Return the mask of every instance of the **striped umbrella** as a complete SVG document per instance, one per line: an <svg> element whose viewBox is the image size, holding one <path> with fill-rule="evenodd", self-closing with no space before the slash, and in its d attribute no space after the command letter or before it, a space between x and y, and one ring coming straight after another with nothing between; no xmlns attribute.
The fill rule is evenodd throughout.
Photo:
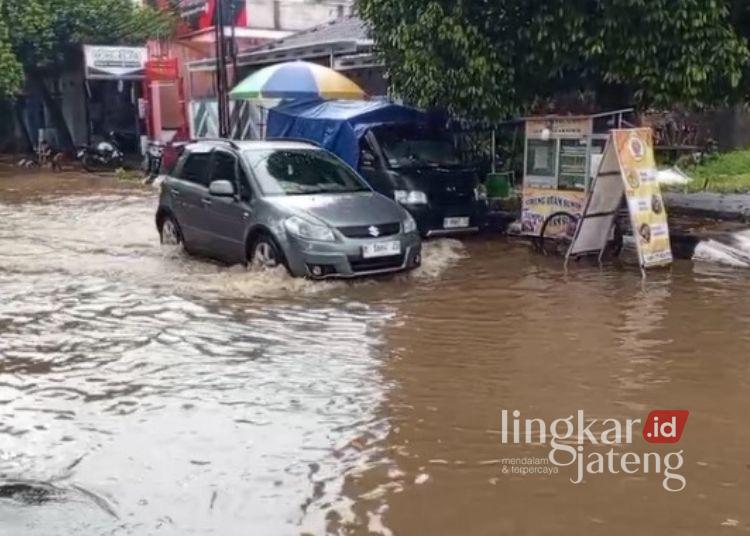
<svg viewBox="0 0 750 536"><path fill-rule="evenodd" d="M346 77L335 71L317 64L301 61L293 61L266 67L250 75L237 85L229 94L230 98L237 100L254 99L290 99L313 98L361 100L366 97L365 92L357 85Z"/></svg>

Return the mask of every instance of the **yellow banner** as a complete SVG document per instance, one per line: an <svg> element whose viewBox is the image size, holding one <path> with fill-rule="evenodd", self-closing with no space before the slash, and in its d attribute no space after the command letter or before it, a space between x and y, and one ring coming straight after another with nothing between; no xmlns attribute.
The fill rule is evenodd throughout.
<svg viewBox="0 0 750 536"><path fill-rule="evenodd" d="M612 131L623 180L634 233L642 266L647 267L666 265L672 262L672 257L667 216L658 181L654 155L652 131L648 127L639 129L617 130Z"/></svg>
<svg viewBox="0 0 750 536"><path fill-rule="evenodd" d="M586 196L585 191L569 190L561 190L538 188L525 188L523 194L522 214L521 218L522 226L522 233L538 236L544 222L548 217L557 212L566 212L578 217L583 212Z"/></svg>

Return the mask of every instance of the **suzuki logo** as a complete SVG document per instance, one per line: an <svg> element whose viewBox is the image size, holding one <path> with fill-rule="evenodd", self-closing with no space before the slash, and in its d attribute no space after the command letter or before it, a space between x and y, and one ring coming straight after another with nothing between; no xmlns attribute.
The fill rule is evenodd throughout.
<svg viewBox="0 0 750 536"><path fill-rule="evenodd" d="M374 237L378 237L380 234L380 232L377 226L371 225L368 229L369 234Z"/></svg>

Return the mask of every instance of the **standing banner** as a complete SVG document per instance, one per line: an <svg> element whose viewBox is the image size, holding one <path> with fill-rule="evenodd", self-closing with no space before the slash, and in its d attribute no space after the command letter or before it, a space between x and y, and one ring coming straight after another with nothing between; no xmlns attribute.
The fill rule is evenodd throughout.
<svg viewBox="0 0 750 536"><path fill-rule="evenodd" d="M582 255L602 252L611 236L616 217L624 195L627 202L633 234L636 242L640 265L644 268L668 265L673 262L666 211L657 179L652 132L649 128L632 129L612 130L582 216L567 255Z"/></svg>
<svg viewBox="0 0 750 536"><path fill-rule="evenodd" d="M673 260L666 211L657 177L657 172L653 148L653 134L650 128L618 130L611 131L616 148L623 178L633 232L635 237L642 267L646 268L671 264Z"/></svg>

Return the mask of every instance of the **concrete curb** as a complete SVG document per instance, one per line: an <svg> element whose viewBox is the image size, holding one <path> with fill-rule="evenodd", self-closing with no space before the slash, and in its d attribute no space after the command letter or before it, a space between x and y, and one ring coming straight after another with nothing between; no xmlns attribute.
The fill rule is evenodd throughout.
<svg viewBox="0 0 750 536"><path fill-rule="evenodd" d="M725 194L708 192L688 193L690 194L667 192L663 196L668 209L675 209L682 212L694 212L704 216L709 216L733 220L750 220L750 194Z"/></svg>

